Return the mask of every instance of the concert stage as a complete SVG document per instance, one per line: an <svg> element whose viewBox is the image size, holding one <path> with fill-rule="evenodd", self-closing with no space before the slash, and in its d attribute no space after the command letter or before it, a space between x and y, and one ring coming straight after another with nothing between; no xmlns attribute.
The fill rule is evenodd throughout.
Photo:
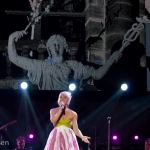
<svg viewBox="0 0 150 150"><path fill-rule="evenodd" d="M150 121L149 117L150 115L150 110L149 93L141 94L136 97L136 94L125 92L127 93L116 93L100 91L98 92L89 92L77 91L73 93L73 98L70 107L78 113L78 119L79 127L84 134L91 136L91 144L89 147L92 150L108 150L108 130L110 124L110 146L109 144L111 150L143 150L144 148L145 140L150 137L150 129L149 131ZM32 90L28 91L14 90L2 90L0 93L1 100L0 103L0 114L1 118L0 123L0 134L1 138L0 147L1 150L7 150L11 149L15 147L15 140L17 136L25 136L27 146L31 147L35 150L42 150L44 147L48 136L53 127L49 120L49 109L57 106L57 98L60 91L44 91ZM88 150L88 145L83 143L79 138L78 140L81 150ZM30 133L34 135L33 139L28 137Z"/></svg>

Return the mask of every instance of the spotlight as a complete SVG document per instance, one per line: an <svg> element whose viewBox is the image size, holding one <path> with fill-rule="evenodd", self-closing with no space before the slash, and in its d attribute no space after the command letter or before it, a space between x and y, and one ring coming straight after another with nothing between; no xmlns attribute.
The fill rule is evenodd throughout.
<svg viewBox="0 0 150 150"><path fill-rule="evenodd" d="M126 91L128 89L128 85L125 83L124 82L121 86L121 89L122 91Z"/></svg>
<svg viewBox="0 0 150 150"><path fill-rule="evenodd" d="M118 138L118 136L117 135L113 135L112 139L115 140L119 139Z"/></svg>
<svg viewBox="0 0 150 150"><path fill-rule="evenodd" d="M134 138L134 140L137 140L135 141L139 140L139 136L137 135L135 135Z"/></svg>
<svg viewBox="0 0 150 150"><path fill-rule="evenodd" d="M120 139L118 135L117 134L113 134L112 136L112 140L111 140L113 145L120 145Z"/></svg>
<svg viewBox="0 0 150 150"><path fill-rule="evenodd" d="M34 137L34 133L33 135L32 133L28 135L29 140L30 139L33 139Z"/></svg>
<svg viewBox="0 0 150 150"><path fill-rule="evenodd" d="M118 135L114 134L115 135L112 135L111 145L111 149L114 150L120 150L120 139Z"/></svg>
<svg viewBox="0 0 150 150"><path fill-rule="evenodd" d="M20 85L20 87L24 90L28 88L28 83L26 82L22 82Z"/></svg>
<svg viewBox="0 0 150 150"><path fill-rule="evenodd" d="M69 89L70 91L74 91L76 88L76 84L74 83L70 83L69 85Z"/></svg>
<svg viewBox="0 0 150 150"><path fill-rule="evenodd" d="M113 142L114 141L118 140L118 136L117 135L113 135L112 138Z"/></svg>

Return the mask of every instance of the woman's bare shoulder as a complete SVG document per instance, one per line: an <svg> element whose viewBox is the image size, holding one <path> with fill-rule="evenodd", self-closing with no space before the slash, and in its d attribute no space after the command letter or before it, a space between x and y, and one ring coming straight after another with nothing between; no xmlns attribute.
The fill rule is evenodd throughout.
<svg viewBox="0 0 150 150"><path fill-rule="evenodd" d="M50 112L53 113L54 113L58 111L59 107L54 108L50 109Z"/></svg>
<svg viewBox="0 0 150 150"><path fill-rule="evenodd" d="M70 109L69 109L72 115L72 116L76 117L77 115L77 114L74 110Z"/></svg>

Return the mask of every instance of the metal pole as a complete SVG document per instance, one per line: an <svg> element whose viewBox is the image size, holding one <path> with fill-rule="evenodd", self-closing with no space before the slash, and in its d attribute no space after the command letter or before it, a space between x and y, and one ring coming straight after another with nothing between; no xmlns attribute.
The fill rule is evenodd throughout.
<svg viewBox="0 0 150 150"><path fill-rule="evenodd" d="M96 141L97 143L96 139L97 141L96 136L97 136L96 133L97 135L97 130L95 126L94 131L95 136L94 134L95 137L94 148L94 150L96 150L97 145Z"/></svg>
<svg viewBox="0 0 150 150"><path fill-rule="evenodd" d="M108 125L108 137L107 146L107 150L110 150L110 129L111 117L109 116L107 117Z"/></svg>

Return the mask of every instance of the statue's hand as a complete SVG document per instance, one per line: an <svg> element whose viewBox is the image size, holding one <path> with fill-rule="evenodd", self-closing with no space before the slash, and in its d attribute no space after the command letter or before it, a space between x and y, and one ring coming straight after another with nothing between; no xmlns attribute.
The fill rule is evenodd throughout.
<svg viewBox="0 0 150 150"><path fill-rule="evenodd" d="M25 35L27 34L24 30L22 31L16 31L12 33L9 37L9 40L15 41L16 42L20 39Z"/></svg>
<svg viewBox="0 0 150 150"><path fill-rule="evenodd" d="M111 59L114 61L112 62L116 62L121 58L122 54L120 51L116 51L112 54Z"/></svg>

